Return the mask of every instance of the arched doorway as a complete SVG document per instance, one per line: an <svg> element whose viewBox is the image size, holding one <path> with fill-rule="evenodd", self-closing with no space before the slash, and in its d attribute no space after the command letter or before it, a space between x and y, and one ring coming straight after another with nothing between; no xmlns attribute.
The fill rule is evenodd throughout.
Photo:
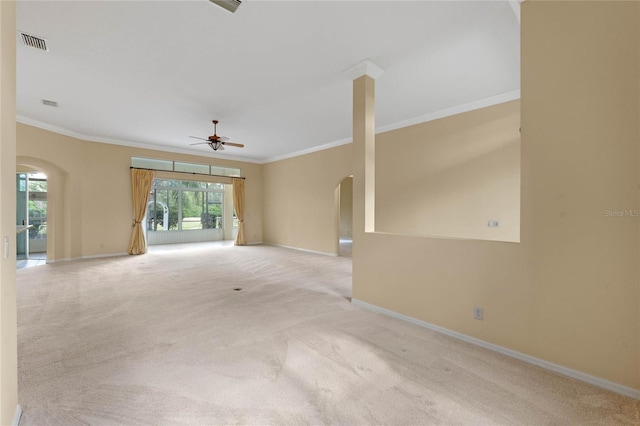
<svg viewBox="0 0 640 426"><path fill-rule="evenodd" d="M352 257L353 231L352 219L353 217L353 176L347 176L338 185L338 251L338 256L348 257Z"/></svg>
<svg viewBox="0 0 640 426"><path fill-rule="evenodd" d="M48 223L47 206L47 176L39 170L24 166L16 166L16 215L18 232L16 238L16 264L18 269L46 264L47 254L47 227Z"/></svg>
<svg viewBox="0 0 640 426"><path fill-rule="evenodd" d="M70 247L69 243L71 240L69 233L72 226L65 226L65 221L68 220L68 215L65 215L65 206L69 201L69 197L65 196L66 188L66 173L57 166L39 158L18 156L16 159L16 169L18 172L23 171L38 172L46 176L46 210L47 214L46 219L46 251L46 263L52 263L56 261L71 258L70 253Z"/></svg>

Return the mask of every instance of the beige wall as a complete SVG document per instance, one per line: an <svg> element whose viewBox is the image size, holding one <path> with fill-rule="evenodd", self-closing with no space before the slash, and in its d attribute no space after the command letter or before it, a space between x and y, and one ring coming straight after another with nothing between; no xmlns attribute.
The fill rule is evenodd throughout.
<svg viewBox="0 0 640 426"><path fill-rule="evenodd" d="M338 186L343 179L352 173L351 145L344 145L336 148L302 156L270 163L264 165L264 212L263 219L264 231L263 236L264 242L333 254L337 254L338 246Z"/></svg>
<svg viewBox="0 0 640 426"><path fill-rule="evenodd" d="M525 2L522 6L522 157L521 244L447 240L364 233L354 228L354 298L632 388L640 389L640 318L639 233L637 217L607 217L604 210L617 209L638 210L639 106L638 2ZM484 321L472 320L472 306L484 307ZM365 153L354 151L354 159Z"/></svg>
<svg viewBox="0 0 640 426"><path fill-rule="evenodd" d="M339 236L342 237L351 238L353 233L352 230L353 204L353 177L346 177L340 184L340 229Z"/></svg>
<svg viewBox="0 0 640 426"><path fill-rule="evenodd" d="M16 129L15 125L16 109L16 44L15 2L1 1L0 6L0 190L0 343L0 424L7 425L12 423L18 401L17 378L17 333L16 310L16 256L15 252L16 234L16 182L15 171ZM2 246L4 237L8 239L9 243L8 259L4 259Z"/></svg>
<svg viewBox="0 0 640 426"><path fill-rule="evenodd" d="M531 218L529 222L532 261L535 268L535 296L532 300L535 327L534 338L540 356L583 371L640 389L640 336L639 217L607 217L606 210L622 209L639 210L640 77L640 4L636 2L544 2L527 4L523 3L522 39L522 102L523 158L527 158Z"/></svg>
<svg viewBox="0 0 640 426"><path fill-rule="evenodd" d="M247 238L250 243L262 241L262 165L196 156L163 152L83 141L18 123L17 162L43 170L48 176L49 237L48 256L56 260L125 253L129 242L132 216L130 168L132 156L166 159L241 168L246 179L246 219Z"/></svg>
<svg viewBox="0 0 640 426"><path fill-rule="evenodd" d="M520 110L519 100L376 135L376 194L375 231L420 236L434 236L519 242L520 222ZM499 228L488 228L488 220L498 220Z"/></svg>

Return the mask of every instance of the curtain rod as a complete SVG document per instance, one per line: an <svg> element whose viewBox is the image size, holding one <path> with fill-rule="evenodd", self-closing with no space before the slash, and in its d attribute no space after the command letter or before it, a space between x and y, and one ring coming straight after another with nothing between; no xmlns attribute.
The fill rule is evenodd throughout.
<svg viewBox="0 0 640 426"><path fill-rule="evenodd" d="M237 176L231 176L212 174L208 174L193 172L164 170L135 167L131 166L130 169L146 170L153 171L164 172L177 173L181 173L193 175L198 175L214 177L230 178L245 179L247 179L245 177Z"/></svg>

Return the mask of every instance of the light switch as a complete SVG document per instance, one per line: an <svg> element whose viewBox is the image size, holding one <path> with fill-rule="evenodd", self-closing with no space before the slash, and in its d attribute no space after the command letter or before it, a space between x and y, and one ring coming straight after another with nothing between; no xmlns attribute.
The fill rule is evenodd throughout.
<svg viewBox="0 0 640 426"><path fill-rule="evenodd" d="M499 226L499 221L497 220L489 220L488 223L488 227L491 228L498 228Z"/></svg>

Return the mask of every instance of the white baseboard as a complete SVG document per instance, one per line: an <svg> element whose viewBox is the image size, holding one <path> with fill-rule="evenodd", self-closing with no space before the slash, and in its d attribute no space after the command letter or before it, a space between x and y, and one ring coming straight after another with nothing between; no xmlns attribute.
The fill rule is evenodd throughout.
<svg viewBox="0 0 640 426"><path fill-rule="evenodd" d="M22 410L20 405L18 404L16 407L12 424L13 426L17 426L19 425L22 414Z"/></svg>
<svg viewBox="0 0 640 426"><path fill-rule="evenodd" d="M376 312L411 323L472 344L497 352L546 369L629 397L640 400L640 390L628 387L562 366L513 350L497 345L423 321L374 305L352 298L351 303Z"/></svg>
<svg viewBox="0 0 640 426"><path fill-rule="evenodd" d="M264 243L261 241L258 241L254 242L248 242L247 245L261 245Z"/></svg>
<svg viewBox="0 0 640 426"><path fill-rule="evenodd" d="M266 242L264 242L261 244L272 246L289 249L299 251L327 256L337 257L339 255L337 254L329 253L325 252L308 249L301 248L297 247L289 246L278 244Z"/></svg>
<svg viewBox="0 0 640 426"><path fill-rule="evenodd" d="M71 258L53 259L47 259L45 263L50 264L62 262L66 262L78 260L81 260L81 257L76 257L78 258Z"/></svg>
<svg viewBox="0 0 640 426"><path fill-rule="evenodd" d="M55 259L50 259L52 260L47 259L46 263L51 264L61 262L67 262L80 260L87 259L106 258L111 257L125 256L130 255L126 252L121 252L119 253L115 253L95 255L84 256L71 258Z"/></svg>
<svg viewBox="0 0 640 426"><path fill-rule="evenodd" d="M121 252L119 253L104 254L96 255L82 256L81 259L88 259L105 258L112 257L127 256L130 254L126 252Z"/></svg>

